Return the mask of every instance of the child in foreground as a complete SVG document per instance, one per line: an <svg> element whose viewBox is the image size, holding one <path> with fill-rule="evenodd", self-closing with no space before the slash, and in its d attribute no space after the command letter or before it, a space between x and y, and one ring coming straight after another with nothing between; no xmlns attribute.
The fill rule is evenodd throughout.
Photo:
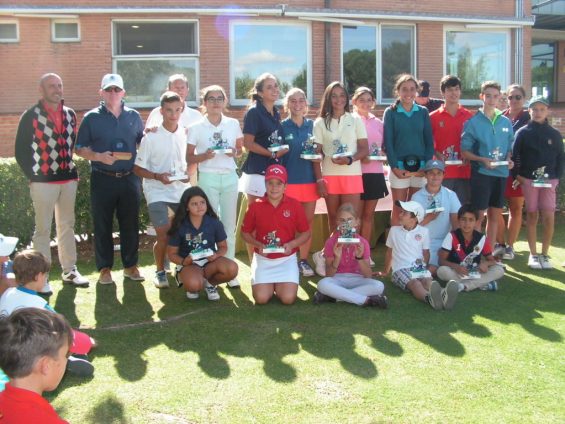
<svg viewBox="0 0 565 424"><path fill-rule="evenodd" d="M183 285L188 299L198 299L200 291L204 288L207 294L208 300L216 301L220 299L216 286L221 283L229 282L237 277L238 267L234 261L225 257L227 250L227 235L221 222L211 205L205 192L199 187L195 186L186 190L183 194L169 230L168 255L170 261L180 266L177 270L175 277L179 286Z"/></svg>
<svg viewBox="0 0 565 424"><path fill-rule="evenodd" d="M487 237L474 229L478 218L478 211L472 209L470 203L461 207L458 212L458 218L459 228L449 233L445 238L438 254L440 266L437 271L438 277L445 281L454 281L458 283L459 291L471 291L478 288L493 291L498 289L497 280L504 276L504 268L495 260L490 243ZM469 278L477 275L478 278Z"/></svg>
<svg viewBox="0 0 565 424"><path fill-rule="evenodd" d="M391 227L386 243L388 248L385 258L385 266L382 275L386 275L392 270L392 282L402 290L411 292L415 298L429 304L433 309L438 310L444 309L449 310L454 307L458 293L458 284L450 281L443 290L439 283L431 278L431 273L425 268L429 261L430 255L429 249L430 241L428 229L418 224L424 219L425 213L423 207L416 201L400 202L396 204L400 209L400 225Z"/></svg>
<svg viewBox="0 0 565 424"><path fill-rule="evenodd" d="M0 320L0 366L11 379L0 396L0 421L7 423L26 423L59 424L68 422L61 419L53 408L42 396L42 392L55 390L62 378L66 368L68 351L73 340L72 331L64 316L42 309L32 308L23 308L16 311L8 317Z"/></svg>
<svg viewBox="0 0 565 424"><path fill-rule="evenodd" d="M0 319L9 316L17 310L23 308L35 308L47 310L51 313L57 313L38 292L44 285L50 269L50 261L41 253L34 250L24 250L16 255L14 259L14 271L18 287L8 288L0 298ZM77 330L72 330L72 341L69 350L72 354L67 365L68 371L76 376L91 377L95 369L88 359L87 355L96 344L94 340L86 334Z"/></svg>
<svg viewBox="0 0 565 424"><path fill-rule="evenodd" d="M339 300L363 306L373 306L385 309L388 305L387 297L383 295L384 287L382 282L371 278L372 272L369 262L370 258L370 247L368 241L364 238L355 234L351 237L359 241L350 243L340 242L339 238L348 237L347 230L359 227L359 222L352 204L346 203L339 207L337 214L337 231L334 231L325 244L324 255L326 262L326 277L319 281L318 290L314 295L314 303L318 304L323 302Z"/></svg>

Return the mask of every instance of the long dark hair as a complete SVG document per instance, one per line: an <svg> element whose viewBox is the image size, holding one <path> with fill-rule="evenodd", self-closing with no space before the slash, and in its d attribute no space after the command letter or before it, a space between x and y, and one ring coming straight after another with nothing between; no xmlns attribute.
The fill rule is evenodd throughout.
<svg viewBox="0 0 565 424"><path fill-rule="evenodd" d="M205 192L198 186L194 186L187 189L183 194L180 200L179 205L176 211L172 222L171 227L167 233L169 236L173 236L179 230L180 226L185 219L189 219L187 208L188 204L192 197L199 196L205 200L207 208L206 215L219 220L218 216L211 205L209 200Z"/></svg>
<svg viewBox="0 0 565 424"><path fill-rule="evenodd" d="M344 84L339 81L334 81L327 86L324 92L319 112L319 116L324 119L325 126L329 131L332 117L333 111L331 100L331 95L334 88L339 87L343 89L345 93L347 100L345 107L345 112L350 112L349 99L349 95L346 88Z"/></svg>

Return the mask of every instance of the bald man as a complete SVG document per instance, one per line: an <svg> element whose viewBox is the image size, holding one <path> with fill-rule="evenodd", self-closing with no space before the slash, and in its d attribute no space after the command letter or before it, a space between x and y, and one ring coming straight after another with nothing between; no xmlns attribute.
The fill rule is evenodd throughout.
<svg viewBox="0 0 565 424"><path fill-rule="evenodd" d="M39 83L39 91L41 98L38 103L27 110L20 119L15 144L16 161L30 182L30 193L35 213L35 230L32 238L34 249L44 254L47 258L51 258L50 238L53 219L55 217L59 261L63 270L62 277L63 282L82 287L88 286L89 281L79 273L76 267L77 256L74 230L75 218L75 200L78 182L78 173L72 158L76 135L76 115L74 111L63 104L63 81L57 74L49 73L41 77ZM47 283L41 292L47 295L52 293L51 286Z"/></svg>

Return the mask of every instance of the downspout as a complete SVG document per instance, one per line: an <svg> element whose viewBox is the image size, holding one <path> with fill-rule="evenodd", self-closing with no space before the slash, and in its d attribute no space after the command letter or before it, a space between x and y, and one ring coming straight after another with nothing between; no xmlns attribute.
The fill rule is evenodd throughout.
<svg viewBox="0 0 565 424"><path fill-rule="evenodd" d="M524 72L523 73L524 61L524 51L523 47L524 37L524 30L522 26L514 30L515 38L514 72L514 82L521 85L523 84ZM515 0L515 17L520 18L524 17L524 0Z"/></svg>
<svg viewBox="0 0 565 424"><path fill-rule="evenodd" d="M324 78L325 83L324 86L325 88L331 81L331 39L331 27L332 23L328 22L324 22L324 37L325 55ZM331 0L324 0L324 9L331 9Z"/></svg>

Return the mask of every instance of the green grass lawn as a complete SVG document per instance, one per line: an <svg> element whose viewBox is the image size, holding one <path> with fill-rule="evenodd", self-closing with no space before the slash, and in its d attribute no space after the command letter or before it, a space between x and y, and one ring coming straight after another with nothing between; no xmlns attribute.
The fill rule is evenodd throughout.
<svg viewBox="0 0 565 424"><path fill-rule="evenodd" d="M559 267L565 259L565 229L558 227L553 255L556 270L532 273L527 268L526 242L517 243L517 258L509 264L498 292L475 292L461 295L453 312L437 312L385 282L390 303L389 310L366 309L346 304L311 304L317 278L302 281L297 304L285 307L276 301L266 306L254 307L249 284L249 266L239 261L242 290L220 289L221 301L209 303L203 293L198 301L188 301L181 289L158 290L152 286L153 265L150 252L141 253L142 273L149 279L141 284L121 279L121 272L114 272L116 286L91 285L89 289L77 289L52 281L55 293L50 303L70 321L98 339L99 347L90 355L96 368L95 377L87 381L67 376L48 398L63 417L73 423L355 423L384 422L531 422L542 423L565 422L565 268ZM96 281L93 257L81 260L79 269ZM379 267L382 263L383 246L373 253Z"/></svg>

